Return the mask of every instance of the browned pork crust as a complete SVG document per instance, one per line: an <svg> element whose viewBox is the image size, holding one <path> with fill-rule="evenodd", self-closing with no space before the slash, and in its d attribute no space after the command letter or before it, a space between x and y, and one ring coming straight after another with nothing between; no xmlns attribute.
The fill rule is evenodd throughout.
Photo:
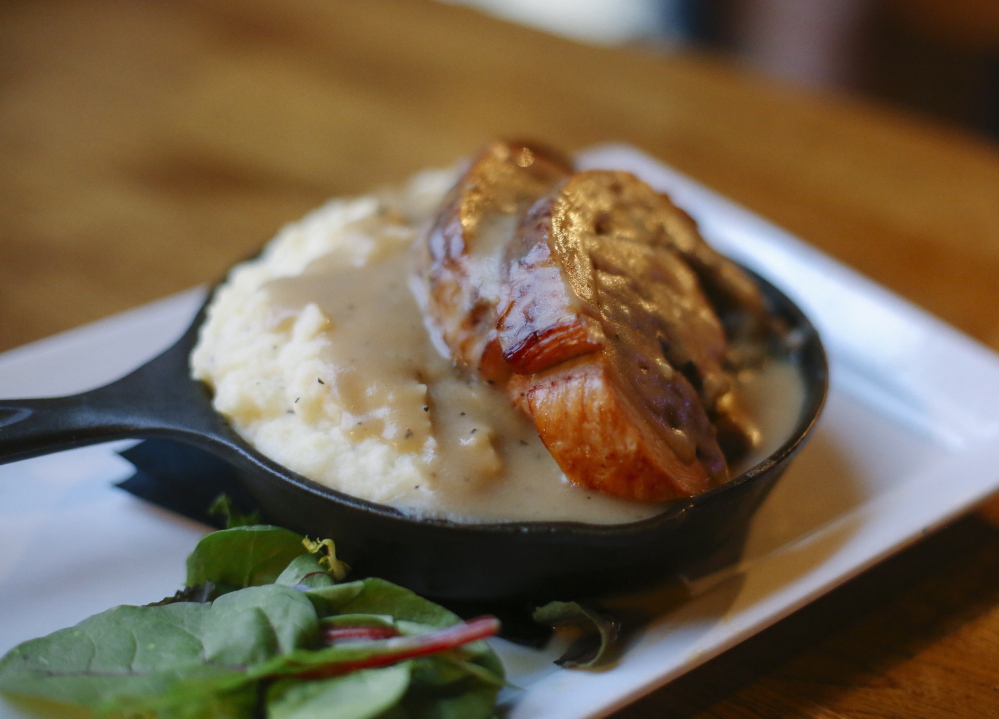
<svg viewBox="0 0 999 719"><path fill-rule="evenodd" d="M471 163L444 201L443 208L422 247L418 262L427 287L427 311L433 328L458 364L492 379L502 378L505 370L495 347L495 308L498 301L502 254L511 240L520 216L530 205L573 171L571 161L554 151L539 145L513 141L497 141L486 148Z"/></svg>
<svg viewBox="0 0 999 719"><path fill-rule="evenodd" d="M704 242L690 217L634 176L624 172L590 171L573 174L567 160L523 145L498 142L479 156L456 186L427 242L424 275L428 278L430 316L456 361L506 388L513 401L533 420L546 446L571 482L614 495L641 500L665 500L699 493L729 479L725 450L734 455L749 448L754 432L734 393L733 360L729 339L759 339L768 327L763 302L753 281Z"/></svg>

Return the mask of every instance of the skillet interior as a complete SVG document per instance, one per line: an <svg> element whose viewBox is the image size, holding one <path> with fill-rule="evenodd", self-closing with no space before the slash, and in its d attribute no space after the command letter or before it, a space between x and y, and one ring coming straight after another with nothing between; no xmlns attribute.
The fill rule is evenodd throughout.
<svg viewBox="0 0 999 719"><path fill-rule="evenodd" d="M196 407L197 422L188 423L182 438L224 457L237 466L243 482L268 520L311 535L334 538L340 555L360 573L385 577L428 596L452 600L548 599L584 596L612 589L631 588L655 580L744 537L750 518L809 435L822 408L827 388L827 362L816 330L792 302L769 283L755 275L771 311L782 318L789 328L788 357L805 379L805 398L794 433L769 458L722 486L698 496L668 504L662 513L641 521L619 525L595 525L571 522L516 522L465 524L444 520L413 519L392 508L352 497L318 484L266 458L241 439L211 407L211 398L205 386L188 378L187 359L196 341L204 310L185 335L169 352L169 383L185 386L191 405Z"/></svg>

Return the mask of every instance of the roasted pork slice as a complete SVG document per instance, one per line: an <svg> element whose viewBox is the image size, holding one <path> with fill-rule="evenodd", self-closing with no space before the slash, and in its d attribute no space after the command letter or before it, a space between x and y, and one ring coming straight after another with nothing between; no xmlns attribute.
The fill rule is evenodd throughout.
<svg viewBox="0 0 999 719"><path fill-rule="evenodd" d="M730 264L707 247L686 215L634 176L623 172L587 171L572 176L532 206L523 219L515 240L509 244L496 335L504 359L515 374L507 385L513 399L532 418L542 438L569 479L577 484L632 499L663 500L695 494L728 480L727 461L718 437L732 453L746 450L754 432L735 396L726 334L712 298L720 296L725 312L740 314L735 324L744 332L754 331L764 304L750 281L730 274Z"/></svg>
<svg viewBox="0 0 999 719"><path fill-rule="evenodd" d="M699 408L696 395L685 382L671 383L654 374L647 378L657 385L654 395L661 405L658 412L650 413L645 399L633 390L630 382L622 376L620 365L599 352L578 357L531 375L513 375L507 386L517 405L532 418L545 445L569 480L580 486L623 498L646 501L662 501L698 494L725 480L725 462L718 451L710 457L701 457L694 434L710 436L711 426L705 414ZM670 424L687 427L686 431L675 429Z"/></svg>
<svg viewBox="0 0 999 719"><path fill-rule="evenodd" d="M522 215L532 204L573 172L572 161L554 151L535 144L500 140L490 145L469 165L443 203L443 208L418 252L419 271L424 280L426 311L432 331L458 364L493 381L499 381L508 373L496 344L496 306L500 296L501 262Z"/></svg>
<svg viewBox="0 0 999 719"><path fill-rule="evenodd" d="M655 210L654 224L662 228L662 239L678 252L697 275L705 292L723 323L730 341L749 341L760 344L772 330L773 319L767 311L758 287L745 271L725 256L718 253L703 239L694 220L683 210L675 206L667 195L659 194L661 202Z"/></svg>

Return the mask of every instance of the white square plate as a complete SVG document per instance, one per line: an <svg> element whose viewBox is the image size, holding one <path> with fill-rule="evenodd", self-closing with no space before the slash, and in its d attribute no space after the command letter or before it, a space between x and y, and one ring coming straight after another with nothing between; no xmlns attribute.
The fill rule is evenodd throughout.
<svg viewBox="0 0 999 719"><path fill-rule="evenodd" d="M501 697L509 719L580 719L605 715L691 669L773 623L974 505L999 487L999 357L957 331L752 214L632 148L616 145L594 148L580 155L582 165L629 170L667 193L699 221L704 234L718 249L770 279L802 307L819 329L831 360L831 393L817 433L756 515L741 559L736 565L685 581L690 599L664 601L655 620L630 638L618 663L598 673L557 669L551 662L556 650L536 651L496 641L515 689ZM114 451L130 444L120 442L57 454L0 467L0 652L121 603L144 604L175 592L184 576L184 560L206 528L146 504L111 486L132 471ZM205 293L196 290L0 355L0 397L48 396L82 391L114 379L167 347L183 331ZM0 700L0 718L21 716L15 707Z"/></svg>

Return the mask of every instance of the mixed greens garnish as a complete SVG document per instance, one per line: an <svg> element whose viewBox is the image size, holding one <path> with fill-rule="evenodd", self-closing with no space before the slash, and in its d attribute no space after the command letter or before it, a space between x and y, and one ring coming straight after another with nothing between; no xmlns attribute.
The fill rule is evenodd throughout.
<svg viewBox="0 0 999 719"><path fill-rule="evenodd" d="M241 523L246 518L230 517L230 528L205 536L188 559L186 589L148 607L120 606L89 618L75 626L21 644L0 660L0 691L11 695L82 707L99 716L153 716L186 719L270 716L283 719L330 716L353 719L373 717L433 719L490 717L504 679L502 664L484 639L497 633L500 623L490 616L463 622L455 613L379 578L345 582L346 569L330 541L312 541L283 528Z"/></svg>

